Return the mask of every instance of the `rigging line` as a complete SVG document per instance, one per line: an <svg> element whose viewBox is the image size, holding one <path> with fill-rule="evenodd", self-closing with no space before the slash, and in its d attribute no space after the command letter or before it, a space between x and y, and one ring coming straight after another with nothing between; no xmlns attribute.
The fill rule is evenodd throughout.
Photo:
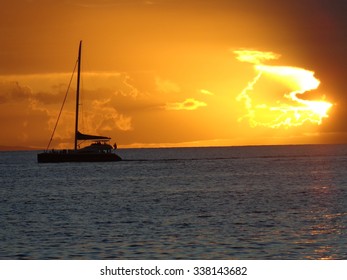
<svg viewBox="0 0 347 280"><path fill-rule="evenodd" d="M51 137L47 146L46 150L47 152L54 136L59 120L64 106L67 98L68 93L70 89L70 88L74 75L78 62L78 60L77 60L74 67L67 90L65 94L63 102L59 112L58 117L53 130Z"/></svg>
<svg viewBox="0 0 347 280"><path fill-rule="evenodd" d="M81 128L82 131L86 128L85 123L85 110L84 105L85 101L84 86L84 80L83 76L79 79L81 79L81 83L80 98L82 100L80 104L78 105L80 105L81 115L80 113L81 119L81 123L82 121ZM83 64L81 65L81 69L83 68ZM83 63L83 61L81 62Z"/></svg>

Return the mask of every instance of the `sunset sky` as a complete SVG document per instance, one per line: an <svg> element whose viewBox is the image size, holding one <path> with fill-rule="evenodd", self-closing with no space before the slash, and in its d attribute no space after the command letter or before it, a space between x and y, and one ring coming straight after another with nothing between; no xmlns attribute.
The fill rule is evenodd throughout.
<svg viewBox="0 0 347 280"><path fill-rule="evenodd" d="M80 130L85 133L107 135L121 147L203 146L328 143L347 143L347 94L345 89L347 57L347 1L343 0L185 0L11 0L0 2L0 146L17 146L44 149L49 140L76 61L79 41L83 40L81 113ZM58 148L72 147L74 123L74 81L52 145ZM300 80L294 80L290 71L283 75L273 71L296 69L306 77L319 81L319 86L299 95L301 100L288 100L289 92L302 85ZM332 105L319 124L309 121L302 114L302 106L307 100L328 102ZM249 51L253 54L272 54L271 58L241 57L239 51ZM251 99L252 107L247 107L247 98ZM294 126L289 121L298 122ZM280 121L285 125L276 125Z"/></svg>

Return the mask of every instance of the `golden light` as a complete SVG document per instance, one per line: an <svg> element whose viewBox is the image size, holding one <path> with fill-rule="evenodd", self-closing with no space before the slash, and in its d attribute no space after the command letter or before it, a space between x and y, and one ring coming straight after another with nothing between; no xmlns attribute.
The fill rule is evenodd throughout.
<svg viewBox="0 0 347 280"><path fill-rule="evenodd" d="M280 55L270 52L265 52L245 50L233 51L237 55L237 59L243 62L248 62L253 64L257 74L248 84L244 90L238 95L237 100L244 102L247 113L240 120L247 118L252 127L259 126L271 127L271 128L300 126L308 122L320 125L323 119L328 117L328 111L333 106L322 97L321 100L312 100L304 99L303 95L309 93L319 87L320 81L314 77L314 72L302 68L287 66L278 66L266 65L261 62L268 60L278 59ZM270 79L271 83L267 83L260 91L254 90L262 77L266 77ZM281 89L279 94L273 95L273 91L279 91L274 84L275 80L285 86L286 90Z"/></svg>
<svg viewBox="0 0 347 280"><path fill-rule="evenodd" d="M308 105L310 109L318 115L324 117L328 117L328 113L327 115L328 110L332 107L332 104L324 101L311 101Z"/></svg>

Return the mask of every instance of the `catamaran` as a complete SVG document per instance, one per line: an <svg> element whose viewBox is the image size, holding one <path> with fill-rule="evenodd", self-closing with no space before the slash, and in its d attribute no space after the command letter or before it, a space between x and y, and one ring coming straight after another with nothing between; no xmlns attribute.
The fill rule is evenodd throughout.
<svg viewBox="0 0 347 280"><path fill-rule="evenodd" d="M77 67L76 105L75 114L74 149L60 150L49 150L49 143L47 149L43 152L38 154L37 159L39 163L47 163L70 162L98 162L119 161L123 159L113 151L117 148L116 143L113 147L108 142L112 139L106 136L90 135L79 132L78 124L79 122L79 104L80 86L81 64L82 41L80 41L78 54ZM93 141L90 145L79 149L79 141ZM50 143L53 137L54 130L50 141Z"/></svg>

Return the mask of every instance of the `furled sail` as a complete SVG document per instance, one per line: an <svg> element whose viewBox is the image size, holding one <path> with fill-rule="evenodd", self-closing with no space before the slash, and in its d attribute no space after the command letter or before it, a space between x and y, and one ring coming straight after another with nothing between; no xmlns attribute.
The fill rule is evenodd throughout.
<svg viewBox="0 0 347 280"><path fill-rule="evenodd" d="M77 132L76 136L77 140L108 140L112 139L110 137L94 135L83 134L78 131Z"/></svg>

